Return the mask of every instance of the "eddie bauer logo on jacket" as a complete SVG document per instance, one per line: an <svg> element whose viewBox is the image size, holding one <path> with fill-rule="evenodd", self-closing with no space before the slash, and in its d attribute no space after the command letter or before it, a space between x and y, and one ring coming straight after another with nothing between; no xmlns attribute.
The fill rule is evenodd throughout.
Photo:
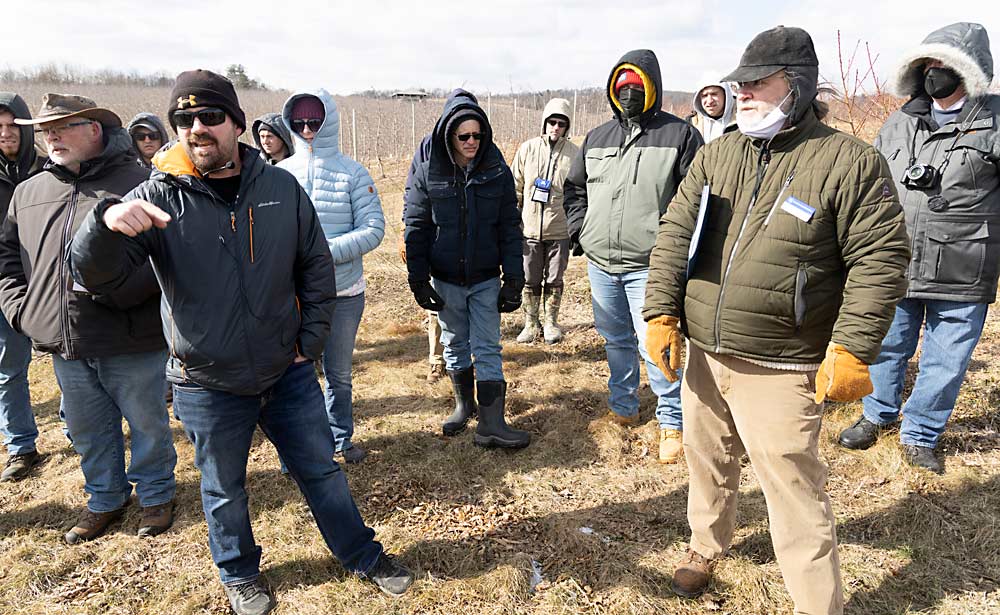
<svg viewBox="0 0 1000 615"><path fill-rule="evenodd" d="M282 202L278 201L269 201L267 202L263 202L253 206L259 208L267 207L275 205L278 205Z"/></svg>

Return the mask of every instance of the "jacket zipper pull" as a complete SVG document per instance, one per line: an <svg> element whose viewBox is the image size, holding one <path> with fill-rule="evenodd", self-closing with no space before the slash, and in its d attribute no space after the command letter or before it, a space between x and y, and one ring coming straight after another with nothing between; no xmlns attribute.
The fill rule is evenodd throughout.
<svg viewBox="0 0 1000 615"><path fill-rule="evenodd" d="M776 209L779 205L795 174L793 169L784 183L765 220L762 227L766 228L767 227Z"/></svg>
<svg viewBox="0 0 1000 615"><path fill-rule="evenodd" d="M235 212L231 210L230 212L231 218L231 226L232 230L235 234L236 230L235 219Z"/></svg>
<svg viewBox="0 0 1000 615"><path fill-rule="evenodd" d="M253 231L253 210L251 206L248 210L249 212L249 225L250 233L249 237L250 253L250 262L253 263L254 261L254 254Z"/></svg>

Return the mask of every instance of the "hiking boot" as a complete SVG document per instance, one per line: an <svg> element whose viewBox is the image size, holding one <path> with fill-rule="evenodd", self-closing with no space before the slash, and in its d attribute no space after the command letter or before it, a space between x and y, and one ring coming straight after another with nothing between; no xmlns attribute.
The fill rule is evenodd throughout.
<svg viewBox="0 0 1000 615"><path fill-rule="evenodd" d="M446 375L445 365L442 363L431 363L426 378L427 384L434 384Z"/></svg>
<svg viewBox="0 0 1000 615"><path fill-rule="evenodd" d="M172 500L163 504L152 506L142 508L142 514L139 528L136 534L140 537L146 537L155 536L161 534L171 527L174 519L174 501Z"/></svg>
<svg viewBox="0 0 1000 615"><path fill-rule="evenodd" d="M392 597L402 596L413 583L414 577L411 571L396 561L394 557L383 551L370 571L362 576L372 582L385 594Z"/></svg>
<svg viewBox="0 0 1000 615"><path fill-rule="evenodd" d="M526 320L524 327L515 340L520 343L528 343L533 342L542 331L542 327L539 318L541 295L540 289L534 289L526 287L523 292L523 303Z"/></svg>
<svg viewBox="0 0 1000 615"><path fill-rule="evenodd" d="M563 339L564 333L557 321L561 303L563 288L558 288L552 289L546 288L544 299L544 322L543 333L544 341L548 344L553 344L557 343Z"/></svg>
<svg viewBox="0 0 1000 615"><path fill-rule="evenodd" d="M0 482L12 482L21 480L27 477L31 470L42 458L36 450L33 450L26 453L13 454L9 455L2 473L0 473Z"/></svg>
<svg viewBox="0 0 1000 615"><path fill-rule="evenodd" d="M80 518L72 529L63 536L67 543L72 545L91 540L103 534L109 526L123 515L127 504L116 510L102 513L97 513L86 509L84 513Z"/></svg>
<svg viewBox="0 0 1000 615"><path fill-rule="evenodd" d="M706 589L712 577L717 560L706 558L689 548L685 555L675 568L671 583L671 588L674 593L684 598L695 598L701 595Z"/></svg>
<svg viewBox="0 0 1000 615"><path fill-rule="evenodd" d="M513 429L506 424L504 417L507 383L503 381L480 381L478 385L479 413L478 422L473 440L474 444L485 447L518 448L525 448L530 442L530 434L525 431Z"/></svg>
<svg viewBox="0 0 1000 615"><path fill-rule="evenodd" d="M337 453L337 455L341 456L346 464L359 464L366 458L368 454L366 450L355 445L352 446Z"/></svg>
<svg viewBox="0 0 1000 615"><path fill-rule="evenodd" d="M474 369L470 367L459 371L449 371L448 373L453 385L456 403L455 409L442 425L444 436L453 436L464 430L469 419L477 415L478 410L475 399L474 392L475 386Z"/></svg>
<svg viewBox="0 0 1000 615"><path fill-rule="evenodd" d="M636 414L628 416L623 416L613 411L609 410L603 418L607 421L617 424L624 427L632 427L638 425L640 422L640 416L638 412Z"/></svg>
<svg viewBox="0 0 1000 615"><path fill-rule="evenodd" d="M276 605L276 600L258 578L250 581L229 585L223 585L232 609L238 615L264 615L272 610Z"/></svg>
<svg viewBox="0 0 1000 615"><path fill-rule="evenodd" d="M659 449L658 462L662 464L672 464L677 462L683 457L682 431L680 430L665 428L659 429Z"/></svg>
<svg viewBox="0 0 1000 615"><path fill-rule="evenodd" d="M870 448L877 440L879 433L886 428L873 423L863 416L850 427L842 431L838 440L841 445L847 448L855 450L864 450Z"/></svg>
<svg viewBox="0 0 1000 615"><path fill-rule="evenodd" d="M944 470L942 465L935 455L933 448L921 446L904 444L902 446L904 459L910 466L926 469L938 474L942 474Z"/></svg>

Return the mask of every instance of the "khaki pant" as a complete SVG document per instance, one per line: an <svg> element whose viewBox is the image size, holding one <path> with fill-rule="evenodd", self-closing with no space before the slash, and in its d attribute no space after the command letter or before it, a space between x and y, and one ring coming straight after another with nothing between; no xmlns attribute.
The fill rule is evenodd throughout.
<svg viewBox="0 0 1000 615"><path fill-rule="evenodd" d="M715 558L727 553L735 528L741 456L747 453L766 500L773 548L797 615L842 614L843 596L833 512L824 490L828 470L817 454L823 406L814 403L815 372L796 372L768 369L730 356L708 353L691 344L681 394L684 427L683 440L690 477L687 517L692 530L691 548L706 558Z"/></svg>
<svg viewBox="0 0 1000 615"><path fill-rule="evenodd" d="M427 329L429 346L429 366L444 365L443 352L443 346L440 341L441 333L441 328L436 312L427 312L428 318L428 325Z"/></svg>

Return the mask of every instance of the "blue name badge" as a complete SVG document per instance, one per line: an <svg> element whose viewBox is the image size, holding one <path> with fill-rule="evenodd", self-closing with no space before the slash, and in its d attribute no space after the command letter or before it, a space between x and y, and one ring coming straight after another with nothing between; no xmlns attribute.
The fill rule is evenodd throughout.
<svg viewBox="0 0 1000 615"><path fill-rule="evenodd" d="M548 203L550 190L551 190L552 180L549 179L535 178L531 199L533 201L541 203Z"/></svg>
<svg viewBox="0 0 1000 615"><path fill-rule="evenodd" d="M780 206L782 210L794 216L807 223L809 223L817 210L806 203L798 199L793 196L789 196Z"/></svg>

